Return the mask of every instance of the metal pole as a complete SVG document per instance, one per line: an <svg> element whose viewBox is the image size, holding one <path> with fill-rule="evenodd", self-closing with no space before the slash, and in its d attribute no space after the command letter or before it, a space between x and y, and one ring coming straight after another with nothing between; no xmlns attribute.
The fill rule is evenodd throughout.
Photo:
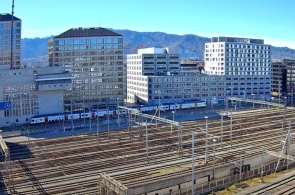
<svg viewBox="0 0 295 195"><path fill-rule="evenodd" d="M74 126L73 115L73 111L72 98L72 94L71 96L71 118L72 116L71 121L71 126L73 132L74 130Z"/></svg>
<svg viewBox="0 0 295 195"><path fill-rule="evenodd" d="M207 121L208 117L206 116L205 115L206 125L206 140L205 141L206 145L205 160L205 165L207 163L207 159L208 149L208 125Z"/></svg>
<svg viewBox="0 0 295 195"><path fill-rule="evenodd" d="M282 121L281 135L281 150L283 147L283 142L282 144L283 138L283 133L284 125L284 121Z"/></svg>
<svg viewBox="0 0 295 195"><path fill-rule="evenodd" d="M194 183L195 179L195 163L194 154L195 156L194 151L194 144L195 140L194 136L194 132L192 132L192 153L191 151L192 159L192 193L193 195L195 194L194 191L194 187L195 181Z"/></svg>
<svg viewBox="0 0 295 195"><path fill-rule="evenodd" d="M28 127L27 130L28 142L30 145L30 137Z"/></svg>
<svg viewBox="0 0 295 195"><path fill-rule="evenodd" d="M290 142L291 128L291 121L289 121L289 125L287 137L287 142L286 155L287 155L291 154L289 153L290 149ZM287 161L287 170L289 167L289 160L287 159L286 163Z"/></svg>
<svg viewBox="0 0 295 195"><path fill-rule="evenodd" d="M62 106L61 105L62 111L62 126L64 133L65 131L65 125L64 121L65 123L64 109L64 103L63 98L61 98L61 102Z"/></svg>
<svg viewBox="0 0 295 195"><path fill-rule="evenodd" d="M213 150L213 179L215 179L215 151L216 147L215 149L215 144L217 140L215 139L213 139L214 144L213 147L214 145Z"/></svg>
<svg viewBox="0 0 295 195"><path fill-rule="evenodd" d="M98 108L96 108L96 124L97 122L96 127L96 131L97 141L99 141L99 121L98 112Z"/></svg>
<svg viewBox="0 0 295 195"><path fill-rule="evenodd" d="M110 128L109 123L109 108L107 108L107 116L108 130L108 140L110 140L110 129L109 126Z"/></svg>
<svg viewBox="0 0 295 195"><path fill-rule="evenodd" d="M174 121L174 113L176 112L172 111L173 119L173 123ZM172 133L172 126L173 126L171 122L171 135Z"/></svg>
<svg viewBox="0 0 295 195"><path fill-rule="evenodd" d="M182 136L182 126L180 121L178 128L178 132L179 146L179 156L182 157L183 155L182 151L183 147L182 138L183 134Z"/></svg>
<svg viewBox="0 0 295 195"><path fill-rule="evenodd" d="M83 103L84 117L84 131L85 129L86 124L86 120L85 117L86 119L85 114L85 107L84 94L83 95Z"/></svg>
<svg viewBox="0 0 295 195"><path fill-rule="evenodd" d="M281 99L280 95L281 83L279 80L279 105L280 103L280 99Z"/></svg>
<svg viewBox="0 0 295 195"><path fill-rule="evenodd" d="M92 117L90 109L90 107L88 107L89 111L89 117L90 115L89 120L89 125L90 129L89 129L91 133L92 129L92 126L91 121Z"/></svg>
<svg viewBox="0 0 295 195"><path fill-rule="evenodd" d="M221 118L221 143L223 148L223 129L224 131L223 126L223 120L224 122L223 118L223 114L225 113L222 113Z"/></svg>
<svg viewBox="0 0 295 195"><path fill-rule="evenodd" d="M59 122L58 126L59 124L59 129L61 129L61 121L60 123L61 118L61 114L60 105L60 99L58 99L58 113L59 117L58 118L58 124Z"/></svg>
<svg viewBox="0 0 295 195"><path fill-rule="evenodd" d="M240 156L240 172L239 177L240 175L240 181L242 178L242 156Z"/></svg>
<svg viewBox="0 0 295 195"><path fill-rule="evenodd" d="M119 99L117 96L117 103L118 117L118 126L120 126L120 112L119 103Z"/></svg>
<svg viewBox="0 0 295 195"><path fill-rule="evenodd" d="M141 105L141 128L143 125L143 113L142 109L143 105Z"/></svg>
<svg viewBox="0 0 295 195"><path fill-rule="evenodd" d="M264 155L265 149L263 145L262 150L262 157L261 170L261 174L260 179L261 177L261 182L263 182L264 166Z"/></svg>
<svg viewBox="0 0 295 195"><path fill-rule="evenodd" d="M148 132L147 123L147 119L146 122L146 154L148 164L149 162L149 155L148 152L149 154L148 145Z"/></svg>
<svg viewBox="0 0 295 195"><path fill-rule="evenodd" d="M230 143L232 146L232 132L233 118L232 111L231 109L231 114L230 127Z"/></svg>
<svg viewBox="0 0 295 195"><path fill-rule="evenodd" d="M227 95L228 91L226 91L226 97L225 95L226 99L225 97L226 101L226 110L228 110L228 102Z"/></svg>
<svg viewBox="0 0 295 195"><path fill-rule="evenodd" d="M160 110L161 112L160 108L160 104L159 107L159 119L160 117Z"/></svg>
<svg viewBox="0 0 295 195"><path fill-rule="evenodd" d="M253 110L255 106L254 105L254 95L256 94L252 94L253 106Z"/></svg>

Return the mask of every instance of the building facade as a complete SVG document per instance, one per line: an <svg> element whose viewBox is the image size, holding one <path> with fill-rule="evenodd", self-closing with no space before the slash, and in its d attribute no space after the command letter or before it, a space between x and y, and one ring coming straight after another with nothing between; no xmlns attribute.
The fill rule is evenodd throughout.
<svg viewBox="0 0 295 195"><path fill-rule="evenodd" d="M157 104L191 102L205 101L210 105L224 102L227 83L224 76L199 74L196 67L194 67L194 74L190 71L182 71L178 54L170 54L167 48L149 48L145 49L139 49L137 54L127 55L127 101L131 103L148 104ZM227 81L229 82L231 85L231 81Z"/></svg>
<svg viewBox="0 0 295 195"><path fill-rule="evenodd" d="M55 37L49 41L49 66L62 66L64 70L70 72L74 76L72 90L65 93L64 99L68 109L73 102L74 107L84 108L100 108L124 103L124 86L123 43L123 36L119 34L103 28L77 28L75 29L71 29Z"/></svg>
<svg viewBox="0 0 295 195"><path fill-rule="evenodd" d="M271 46L264 44L264 40L258 39L227 37L213 37L210 43L206 43L204 55L205 63L205 73L209 75L224 75L227 81L232 81L231 85L228 83L226 87L226 91L231 96L238 96L242 95L249 97L255 96L255 98L270 98L271 90Z"/></svg>
<svg viewBox="0 0 295 195"><path fill-rule="evenodd" d="M286 66L287 71L286 86L286 94L288 97L289 95L292 100L292 102L294 101L295 85L295 59L284 59L283 62Z"/></svg>
<svg viewBox="0 0 295 195"><path fill-rule="evenodd" d="M20 46L21 36L21 19L14 17L13 20L13 41L12 48L13 60L11 65L11 18L11 14L0 14L0 127L26 124L24 123L30 123L31 117L38 115L45 115L63 112L63 95L65 90L71 89L72 83L72 78L71 74L64 72L62 67L27 68L20 67L20 56L21 50Z"/></svg>
<svg viewBox="0 0 295 195"><path fill-rule="evenodd" d="M178 54L169 54L168 49L162 48L149 48L147 49L138 50L138 54L128 55L127 58L127 101L131 103L148 104L192 102L201 101L206 101L208 105L221 104L225 103L225 97L242 97L269 100L271 91L271 69L269 61L265 59L261 61L262 65L250 63L249 67L238 69L239 72L234 71L236 67L245 66L246 61L247 62L253 59L243 59L244 64L236 64L240 59L231 53L224 53L223 70L220 62L215 63L217 67L212 73L210 68L203 74L198 71L191 72L181 68ZM218 45L226 45L226 43L214 43ZM214 64L209 60L210 63L209 67L213 67ZM265 48L261 46L260 49L264 49L268 51L269 48ZM207 51L210 52L215 52L215 50ZM222 52L220 48L217 52ZM228 60L226 56L231 56ZM235 47L233 45L227 47ZM225 47L222 51L226 51ZM206 47L211 49L211 46ZM237 52L232 50L230 52Z"/></svg>
<svg viewBox="0 0 295 195"><path fill-rule="evenodd" d="M149 94L149 88L148 84L149 76L162 76L167 75L165 76L179 75L180 71L179 54L170 54L167 48L147 48L145 49L138 49L138 54L133 54L127 55L127 102L133 103L137 102L138 103L147 103L150 101ZM157 94L157 91L153 92Z"/></svg>
<svg viewBox="0 0 295 195"><path fill-rule="evenodd" d="M0 71L0 127L16 125L20 125L25 123L29 123L32 116L41 115L45 115L63 112L63 95L65 90L70 90L72 85L71 81L72 77L70 74L63 72L62 67L49 67L39 68L17 69L10 70L8 64L5 69L3 65Z"/></svg>
<svg viewBox="0 0 295 195"><path fill-rule="evenodd" d="M287 99L290 104L294 105L295 81L295 60L293 59L283 59L282 62L273 62L272 65L272 96L276 98L276 99L280 99L282 100Z"/></svg>
<svg viewBox="0 0 295 195"><path fill-rule="evenodd" d="M287 69L286 64L285 64L281 62L273 62L272 65L272 96L276 98L280 98L281 95L285 95L287 91Z"/></svg>
<svg viewBox="0 0 295 195"><path fill-rule="evenodd" d="M21 37L21 30L22 22L19 18L15 17L13 17L13 30L11 35L12 25L12 15L10 14L0 14L0 66L3 65L10 65L11 70L12 69L17 69L21 68ZM12 61L12 65L11 62L11 55L13 60ZM12 56L11 54L12 51Z"/></svg>

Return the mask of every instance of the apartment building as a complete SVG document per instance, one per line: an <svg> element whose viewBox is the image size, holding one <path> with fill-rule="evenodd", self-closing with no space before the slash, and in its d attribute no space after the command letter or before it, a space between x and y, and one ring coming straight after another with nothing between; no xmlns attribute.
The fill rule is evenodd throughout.
<svg viewBox="0 0 295 195"><path fill-rule="evenodd" d="M0 66L3 65L10 65L11 70L12 69L17 69L21 68L20 62L21 60L21 27L22 23L21 19L17 18L18 17L13 16L13 22L12 24L12 15L7 13L8 14L0 14ZM11 28L13 23L13 28L12 34L11 32L12 28ZM11 62L11 55L13 60L12 61L12 65ZM11 52L11 48L12 50L12 55Z"/></svg>
<svg viewBox="0 0 295 195"><path fill-rule="evenodd" d="M211 42L205 44L205 50L204 54L205 64L205 73L209 75L223 75L227 81L226 86L226 91L228 91L230 96L239 96L242 94L247 97L251 97L255 95L255 98L270 98L271 90L271 49L270 45L266 45L262 39L239 38L233 37L212 37Z"/></svg>
<svg viewBox="0 0 295 195"><path fill-rule="evenodd" d="M73 82L72 90L66 92L64 97L65 103L69 109L71 102L74 107L83 108L101 108L119 104L124 103L124 84L123 45L124 45L123 36L119 34L104 28L73 28L55 37L49 41L49 66L62 66L64 70L69 72L74 77Z"/></svg>

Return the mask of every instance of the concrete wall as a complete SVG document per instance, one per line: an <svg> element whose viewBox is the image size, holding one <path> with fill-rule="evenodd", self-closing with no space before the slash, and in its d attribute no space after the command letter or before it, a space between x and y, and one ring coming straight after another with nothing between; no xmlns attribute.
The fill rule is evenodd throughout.
<svg viewBox="0 0 295 195"><path fill-rule="evenodd" d="M130 189L130 194L141 194L149 192L148 194L169 194L170 190L174 191L179 188L181 189L191 187L191 181L192 177L191 175L192 174L174 178L168 178L164 180L153 183L147 184L143 186L139 186L138 188ZM219 179L230 175L230 170L236 167L234 163L224 166L220 166L216 167L215 179ZM213 177L213 169L209 169L196 173L197 183L196 181L197 186L208 183L208 176ZM246 159L242 159L242 165L250 164L250 170L256 168L261 165L262 159L262 155L257 156ZM278 158L265 153L264 156L264 163L277 161ZM290 152L295 151L295 144L290 146ZM233 162L239 164L240 160L238 159Z"/></svg>

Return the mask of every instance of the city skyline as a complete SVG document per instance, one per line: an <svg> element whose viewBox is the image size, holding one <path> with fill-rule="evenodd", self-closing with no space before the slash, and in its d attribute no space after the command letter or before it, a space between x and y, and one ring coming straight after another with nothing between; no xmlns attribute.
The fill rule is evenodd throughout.
<svg viewBox="0 0 295 195"><path fill-rule="evenodd" d="M274 46L285 46L295 49L295 38L293 35L295 31L295 27L291 25L292 15L292 9L295 5L295 2L291 0L286 0L282 2L275 0L264 0L258 1L252 0L246 1L235 1L227 0L223 1L213 0L204 1L198 0L187 0L186 3L180 3L176 0L170 1L140 1L130 0L125 2L114 0L112 2L103 0L100 1L88 0L82 3L79 1L59 1L55 0L49 1L42 1L32 0L28 2L15 0L14 16L22 18L23 23L22 30L24 38L47 37L45 36L57 35L71 28L84 27L98 27L133 30L141 32L162 32L179 35L188 34L192 34L206 37L219 36L228 36L264 39L266 44L270 44ZM12 1L7 1L0 7L0 13L11 13L11 7Z"/></svg>

